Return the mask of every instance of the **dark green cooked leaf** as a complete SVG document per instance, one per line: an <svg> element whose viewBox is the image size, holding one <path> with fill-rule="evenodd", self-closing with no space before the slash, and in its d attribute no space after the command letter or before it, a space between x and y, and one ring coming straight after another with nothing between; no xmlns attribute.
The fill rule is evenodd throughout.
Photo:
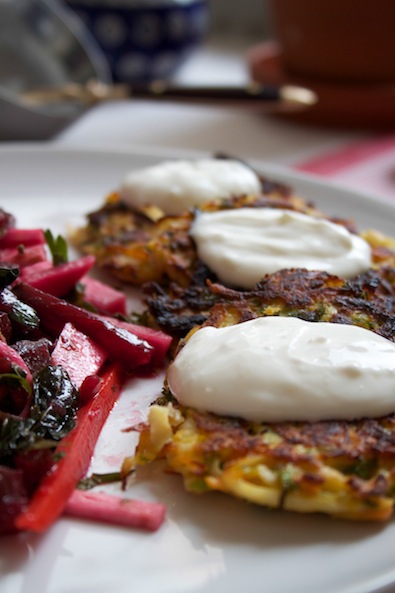
<svg viewBox="0 0 395 593"><path fill-rule="evenodd" d="M19 266L15 264L0 262L0 289L2 289L9 285L13 283L15 279L19 276Z"/></svg>

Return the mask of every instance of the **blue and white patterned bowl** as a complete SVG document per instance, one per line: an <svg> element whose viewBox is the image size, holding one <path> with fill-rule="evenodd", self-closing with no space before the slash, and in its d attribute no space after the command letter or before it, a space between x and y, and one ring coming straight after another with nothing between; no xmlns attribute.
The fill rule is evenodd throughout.
<svg viewBox="0 0 395 593"><path fill-rule="evenodd" d="M204 37L208 26L208 0L65 0L65 2L81 19L98 43L107 59L115 82L126 82L145 81L160 78L169 78L186 58L200 43Z"/></svg>

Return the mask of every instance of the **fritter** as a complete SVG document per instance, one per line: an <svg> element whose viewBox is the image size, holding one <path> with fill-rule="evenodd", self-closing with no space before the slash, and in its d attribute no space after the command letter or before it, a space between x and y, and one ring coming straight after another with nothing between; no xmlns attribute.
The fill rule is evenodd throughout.
<svg viewBox="0 0 395 593"><path fill-rule="evenodd" d="M257 423L234 417L225 417L180 406L165 385L162 398L150 408L147 421L140 426L140 439L135 455L124 463L124 472L163 457L171 470L182 476L187 490L196 493L217 490L266 507L301 512L319 512L336 517L359 520L386 520L392 515L395 495L395 415L376 419L364 418L352 421ZM178 338L180 349L192 333L203 326L225 327L263 316L291 316L314 322L328 322L361 326L395 342L395 241L370 230L361 235L372 247L372 269L352 278L345 279L322 272L299 269L284 269L265 277L251 290L222 286L212 272L199 260L190 232L196 211L190 210L178 216L167 216L155 206L138 209L127 207L115 192L102 208L90 214L86 226L75 233L72 241L82 252L94 254L100 267L124 282L143 287L148 307L143 320L167 331ZM280 208L326 218L323 213L285 187L263 179L261 196L240 196L204 204L199 209L204 212L245 207ZM351 221L329 218L355 233L356 229Z"/></svg>
<svg viewBox="0 0 395 593"><path fill-rule="evenodd" d="M216 278L198 259L194 243L189 233L196 211L190 210L178 216L166 216L159 208L152 206L133 209L123 202L119 193L113 193L107 199L103 207L87 215L87 224L74 232L70 239L74 246L84 253L95 255L99 267L123 282L137 286L150 282L157 282L160 286L167 287L172 281L184 288L196 284L204 283L206 278ZM240 196L206 203L199 208L204 212L247 207L281 208L318 216L323 216L318 210L298 196L293 195L288 187L262 179L262 194L258 196ZM348 221L343 221L347 227Z"/></svg>
<svg viewBox="0 0 395 593"><path fill-rule="evenodd" d="M125 462L125 469L164 457L170 469L183 477L186 490L196 494L217 490L262 506L306 513L317 512L344 519L365 520L388 520L393 513L395 484L395 415L377 419L364 419L352 422L338 421L258 424L237 418L222 417L169 403L151 406L148 423L142 426L139 443L135 457Z"/></svg>
<svg viewBox="0 0 395 593"><path fill-rule="evenodd" d="M148 309L144 316L144 323L157 327L178 338L184 336L194 325L203 323L207 317L209 309L223 296L212 291L209 284L218 280L215 274L198 258L195 245L190 235L190 230L196 211L188 211L178 216L166 216L155 206L134 210L125 205L118 194L111 194L102 208L88 215L88 224L74 233L72 241L81 251L95 255L98 266L123 282L142 287ZM311 204L294 194L285 186L262 179L262 196L241 196L207 203L200 207L202 211L212 211L245 207L274 208L292 210L319 217L325 216ZM370 231L361 235L372 247L373 270L395 265L395 242L374 232ZM351 220L329 219L343 225L354 233L358 232Z"/></svg>
<svg viewBox="0 0 395 593"><path fill-rule="evenodd" d="M395 495L395 415L374 419L367 418L351 421L256 423L237 418L223 417L178 405L166 387L163 397L150 408L148 421L140 426L140 438L135 457L126 462L125 468L147 463L159 458L165 458L170 469L182 476L187 490L195 493L217 490L263 506L301 512L318 512L341 518L360 520L386 520L392 515ZM221 300L211 309L203 326L224 327L266 315L295 316L306 320L358 325L395 341L395 269L383 268L346 280L322 272L311 272L304 270L284 270L267 277L252 291L241 292L213 284L210 289Z"/></svg>
<svg viewBox="0 0 395 593"><path fill-rule="evenodd" d="M318 272L301 269L287 269L264 277L254 290L248 291L234 290L204 278L203 282L196 282L185 289L174 282L164 289L157 283L151 283L145 287L148 309L146 319L149 324L158 326L168 333L179 338L183 337L197 324L201 325L219 309L211 309L217 304L223 302L228 315L234 302L235 319L241 317L246 320L261 315L295 315L306 320L352 323L371 329L383 327L382 332L392 325L393 307L393 292L395 281L395 256L391 250L381 247L373 247L373 268L367 272L346 280L323 272Z"/></svg>

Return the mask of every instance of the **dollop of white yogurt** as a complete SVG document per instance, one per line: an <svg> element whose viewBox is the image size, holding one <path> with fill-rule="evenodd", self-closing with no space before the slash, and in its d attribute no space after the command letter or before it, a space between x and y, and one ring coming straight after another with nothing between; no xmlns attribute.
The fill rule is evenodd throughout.
<svg viewBox="0 0 395 593"><path fill-rule="evenodd" d="M166 161L156 165L139 170L130 172L123 181L120 188L120 195L125 202L135 207L150 205L156 205L167 215L177 215L189 208L214 199L223 199L234 196L243 195L259 195L261 191L261 185L258 177L254 171L239 161L228 159L202 159L188 161L184 160Z"/></svg>
<svg viewBox="0 0 395 593"><path fill-rule="evenodd" d="M265 275L287 268L301 268L324 271L342 277L350 277L367 270L371 267L371 249L368 243L360 237L351 233L343 226L326 220L290 210L267 208L242 208L238 209L198 213L191 230L191 235L194 239L199 257L225 284L238 286L244 288L252 288Z"/></svg>
<svg viewBox="0 0 395 593"><path fill-rule="evenodd" d="M193 334L175 358L168 371L168 381L171 392L181 404L221 415L238 416L255 422L308 421L352 419L364 417L379 417L395 411L395 344L371 331L356 326L306 321L297 318L281 317L263 317L224 328L204 327Z"/></svg>

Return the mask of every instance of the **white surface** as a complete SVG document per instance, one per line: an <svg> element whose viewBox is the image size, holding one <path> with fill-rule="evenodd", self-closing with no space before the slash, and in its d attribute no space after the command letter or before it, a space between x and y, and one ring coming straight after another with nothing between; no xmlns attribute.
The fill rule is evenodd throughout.
<svg viewBox="0 0 395 593"><path fill-rule="evenodd" d="M370 525L337 521L324 517L302 516L268 511L221 495L211 494L200 497L185 493L178 476L166 476L158 466L151 466L128 491L128 496L165 502L169 508L166 523L157 533L151 534L78 521L62 519L44 537L26 535L0 538L0 593L129 593L133 591L148 593L263 593L366 593L392 591L395 580L395 526L393 520L385 525ZM107 192L113 188L131 167L149 165L171 155L77 152L49 147L10 147L0 149L0 171L1 205L17 214L19 226L49 226L56 231L64 231L69 224L75 224L85 212L100 205ZM395 215L394 207L268 166L262 166L275 176L293 183L300 193L314 200L329 213L356 217L361 226L376 226L386 232L392 231ZM137 381L121 400L101 437L94 464L102 468L117 462L124 449L132 448L132 433L120 433L119 429L140 417L135 397L140 394L143 408L158 392L161 382L159 378L154 382Z"/></svg>
<svg viewBox="0 0 395 593"><path fill-rule="evenodd" d="M333 131L299 125L262 114L226 108L147 102L135 100L100 105L94 108L57 137L54 142L65 147L78 147L127 149L134 146L145 148L158 147L168 149L204 150L208 152L223 151L242 158L257 158L282 163L301 161L317 154L326 152L363 137L362 134Z"/></svg>

